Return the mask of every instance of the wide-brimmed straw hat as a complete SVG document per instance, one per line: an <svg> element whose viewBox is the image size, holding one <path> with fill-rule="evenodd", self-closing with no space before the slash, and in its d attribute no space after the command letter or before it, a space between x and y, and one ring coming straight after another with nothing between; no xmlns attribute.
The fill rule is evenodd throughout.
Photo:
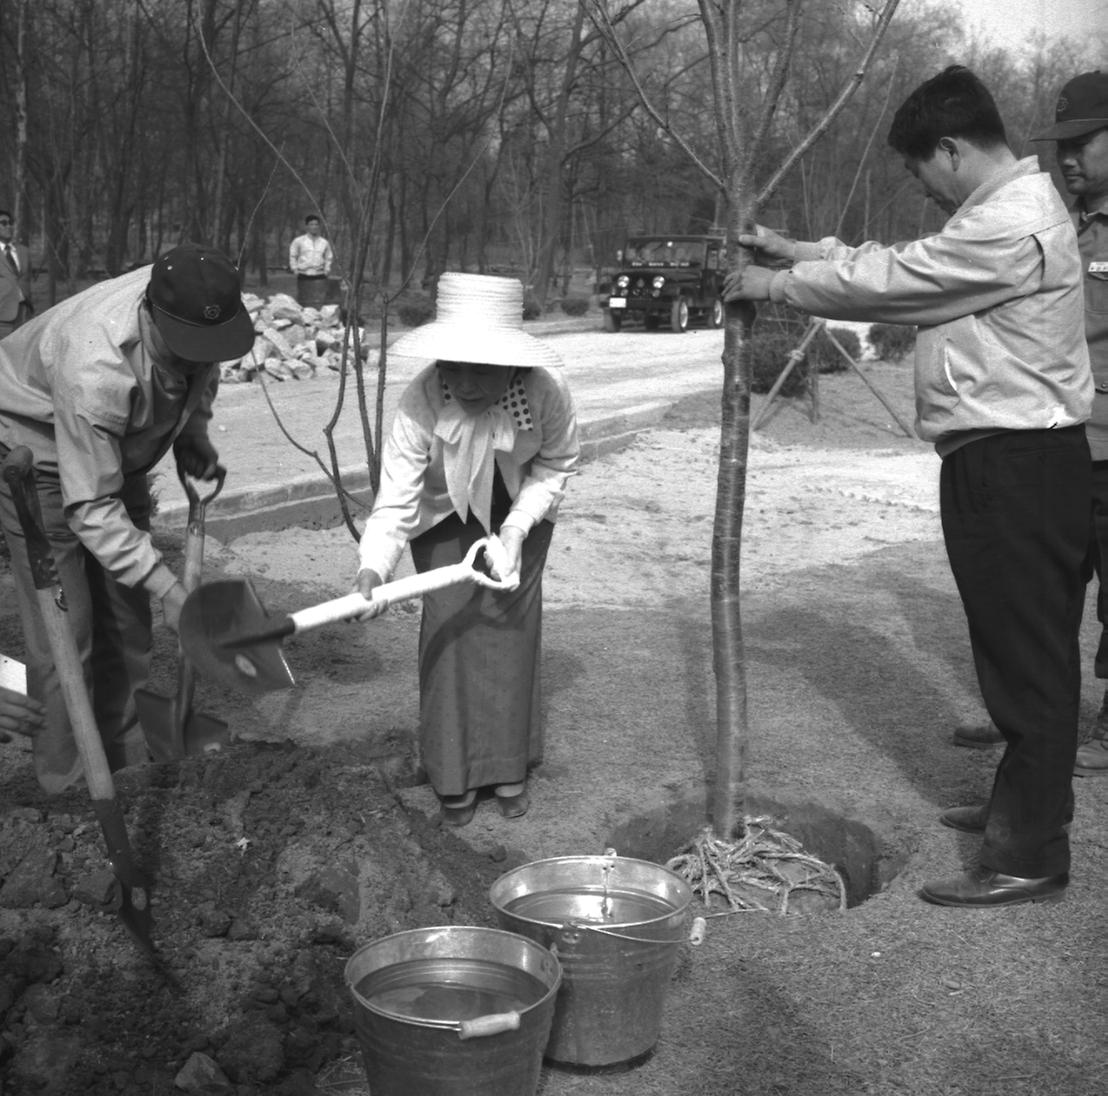
<svg viewBox="0 0 1108 1096"><path fill-rule="evenodd" d="M518 279L448 272L441 275L438 281L435 319L402 336L390 349L396 356L511 367L561 367L563 363L556 353L538 339L523 331L523 288Z"/></svg>

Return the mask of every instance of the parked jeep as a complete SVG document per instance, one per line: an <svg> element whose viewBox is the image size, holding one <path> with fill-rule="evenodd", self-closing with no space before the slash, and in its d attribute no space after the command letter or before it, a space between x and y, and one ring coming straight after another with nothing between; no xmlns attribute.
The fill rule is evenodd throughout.
<svg viewBox="0 0 1108 1096"><path fill-rule="evenodd" d="M647 329L657 329L664 321L675 332L686 332L691 318L703 318L710 328L720 328L723 323L723 305L720 297L725 264L724 238L720 236L655 234L629 237L622 255L618 273L612 278L610 294L604 313L605 330L619 332L626 317L641 319Z"/></svg>

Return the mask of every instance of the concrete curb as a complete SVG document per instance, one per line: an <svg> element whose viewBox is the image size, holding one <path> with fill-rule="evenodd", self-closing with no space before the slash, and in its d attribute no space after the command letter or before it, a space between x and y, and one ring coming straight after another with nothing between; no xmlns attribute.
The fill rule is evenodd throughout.
<svg viewBox="0 0 1108 1096"><path fill-rule="evenodd" d="M343 516L331 481L322 472L295 478L282 484L243 487L220 495L205 516L205 532L223 543L253 532L276 531L292 527L329 528L342 523ZM662 400L641 404L613 414L578 419L583 461L590 461L633 444L640 432L658 424L675 402ZM356 518L369 505L371 498L368 471L360 466L340 470L344 488L352 497L352 513ZM185 528L188 518L187 503L175 501L158 508L152 523L156 531L179 532Z"/></svg>

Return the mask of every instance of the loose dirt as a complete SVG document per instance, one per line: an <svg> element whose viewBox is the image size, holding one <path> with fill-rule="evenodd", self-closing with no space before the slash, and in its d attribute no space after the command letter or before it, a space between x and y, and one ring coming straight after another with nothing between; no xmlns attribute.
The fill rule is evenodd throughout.
<svg viewBox="0 0 1108 1096"><path fill-rule="evenodd" d="M366 1092L342 966L360 943L404 929L439 924L495 925L487 888L507 869L542 857L616 851L664 861L706 821L715 759L708 572L718 437L716 397L690 397L630 448L587 464L569 487L545 578L546 762L534 773L532 811L510 823L484 802L469 828L441 828L415 752L417 609L399 607L369 626L333 625L289 640L285 650L298 687L254 700L204 683L196 706L230 721L238 740L221 754L117 774L136 857L152 878L156 941L177 988L158 976L103 902L109 878L101 836L82 792L47 799L37 791L22 743L0 746L0 1086L3 1096L182 1092L291 1095ZM655 1052L630 1072L543 1068L540 1096L771 1096L1101 1093L1104 1084L1103 1018L1108 1001L1102 909L1108 874L1108 781L1078 781L1073 884L1063 904L986 913L936 910L914 896L920 881L972 862L974 841L936 824L941 808L985 796L996 756L951 747L952 725L979 715L964 621L945 563L937 517L937 459L923 443L904 437L854 376L823 377L820 422L786 401L752 440L743 545L744 626L750 726L747 813L767 813L815 852L848 868L851 910L785 917L751 913L711 918L704 945L683 947ZM346 531L291 529L208 543L206 573L248 575L271 611L292 611L347 591L354 572L354 545ZM910 419L907 368L876 363L868 371ZM0 598L0 651L20 656L20 628L5 577ZM154 687L168 696L174 687L173 637L158 631ZM1101 698L1089 674L1083 708L1088 723ZM181 543L168 535L163 546L175 562Z"/></svg>

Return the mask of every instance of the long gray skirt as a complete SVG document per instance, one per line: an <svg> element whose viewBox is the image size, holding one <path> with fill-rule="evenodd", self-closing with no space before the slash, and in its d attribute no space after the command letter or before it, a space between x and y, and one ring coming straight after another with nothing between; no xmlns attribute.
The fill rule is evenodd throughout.
<svg viewBox="0 0 1108 1096"><path fill-rule="evenodd" d="M553 531L552 522L538 522L523 542L520 585L515 591L495 591L465 583L423 596L419 655L421 759L431 784L439 796L458 796L473 788L524 781L529 767L542 761L541 674L542 574ZM418 572L458 563L484 530L472 516L465 524L454 514L409 544Z"/></svg>

